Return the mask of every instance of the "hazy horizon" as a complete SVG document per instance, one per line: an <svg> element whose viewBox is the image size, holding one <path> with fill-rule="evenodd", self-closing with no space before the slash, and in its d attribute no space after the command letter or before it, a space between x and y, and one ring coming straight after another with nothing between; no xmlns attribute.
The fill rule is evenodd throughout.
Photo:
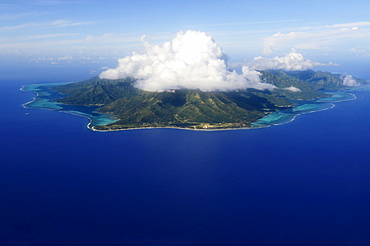
<svg viewBox="0 0 370 246"><path fill-rule="evenodd" d="M190 30L203 32L212 37L231 63L244 63L260 56L265 58L282 57L288 54L293 49L309 60L321 63L332 62L340 66L313 68L336 73L351 74L356 77L370 79L370 74L365 71L369 66L370 48L368 41L370 34L370 24L367 20L370 3L364 0L348 2L320 1L311 1L309 5L303 1L274 1L268 0L256 2L234 1L223 2L205 1L188 1L184 2L112 1L105 3L100 1L78 0L80 1L38 0L29 1L21 0L13 1L5 0L0 6L0 49L1 79L18 78L26 71L42 77L44 70L46 76L62 76L55 81L78 80L98 75L108 68L116 67L118 58L130 56L135 52L141 53L146 51L141 40L144 34L147 41L154 45L160 45L173 39L178 32Z"/></svg>

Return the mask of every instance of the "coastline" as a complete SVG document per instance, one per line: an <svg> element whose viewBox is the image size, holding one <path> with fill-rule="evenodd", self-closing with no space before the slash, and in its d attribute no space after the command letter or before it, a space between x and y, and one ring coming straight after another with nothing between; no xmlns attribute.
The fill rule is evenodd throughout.
<svg viewBox="0 0 370 246"><path fill-rule="evenodd" d="M30 101L22 104L23 109L24 108L28 108L25 106L27 105L35 101L36 101L36 100L39 95L40 94L36 91L29 91L24 89L25 85L22 85L21 89L20 87L20 91L27 92L32 92L37 96L33 97L34 98Z"/></svg>
<svg viewBox="0 0 370 246"><path fill-rule="evenodd" d="M297 117L301 115L324 111L334 108L336 106L334 103L330 103L331 107L326 108L314 111L310 111L294 114L292 114L292 119L286 122L280 123L276 123L268 125L257 127L247 127L233 128L211 129L195 129L191 128L171 127L172 126L166 127L149 127L131 128L117 129L105 130L101 130L95 129L94 126L90 126L92 121L89 117L89 123L87 124L87 128L93 131L98 132L113 132L130 130L134 130L155 129L175 129L180 130L201 131L205 131L209 132L216 131L220 131L241 130L249 130L267 128L273 126L277 126L287 124L293 122ZM278 111L274 113L279 113L279 111ZM259 118L257 121L260 120ZM255 123L254 121L252 124Z"/></svg>
<svg viewBox="0 0 370 246"><path fill-rule="evenodd" d="M221 131L240 130L248 130L253 129L266 128L264 127L258 127L260 128L254 127L247 127L233 128L213 129L194 129L190 128L172 127L150 127L130 128L119 129L105 130L99 130L94 128L94 126L92 127L90 126L90 122L87 126L87 128L93 131L98 132L111 132L135 130L154 129L173 129L180 130L199 131L209 131L207 132L216 131ZM265 127L269 127L271 126L267 126Z"/></svg>
<svg viewBox="0 0 370 246"><path fill-rule="evenodd" d="M101 130L94 127L98 125L93 125L94 120L92 117L94 116L89 117L89 114L84 112L78 113L77 109L76 112L69 110L60 110L63 108L41 107L28 107L28 105L34 102L39 99L40 95L38 91L38 86L49 85L59 85L63 83L51 83L49 84L38 84L26 85L35 87L31 89L26 89L26 86L24 84L20 89L21 91L32 92L36 95L31 101L22 104L23 108L38 108L52 110L57 110L57 111L74 115L81 116L88 119L89 121L86 128L95 132L113 132L129 130L157 129L174 129L179 130L202 131L210 132L219 131L242 130L260 129L264 128L286 124L293 122L299 115L304 114L311 113L328 110L333 108L337 105L333 104L335 103L355 100L358 98L352 93L344 90L333 92L327 92L328 94L332 94L334 98L328 97L335 100L325 100L320 99L312 101L312 104L320 104L329 103L332 105L330 107L309 111L294 112L294 108L296 108L305 104L298 105L293 108L292 112L277 111L275 112L269 113L257 120L251 123L251 126L247 127L216 128L208 128L200 129L181 127L172 126L148 127L134 127L130 128L114 129ZM274 123L274 119L270 122L264 123L258 123L258 121L269 115L274 113L279 114L291 115L291 119L287 121ZM339 93L353 96L351 98L344 98L336 100L335 99L335 93ZM67 82L62 84L68 84ZM254 123L257 126L253 126Z"/></svg>

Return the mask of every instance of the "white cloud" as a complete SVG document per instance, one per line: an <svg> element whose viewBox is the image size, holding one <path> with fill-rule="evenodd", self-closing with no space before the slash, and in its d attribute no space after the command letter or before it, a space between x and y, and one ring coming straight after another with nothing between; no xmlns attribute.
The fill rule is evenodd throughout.
<svg viewBox="0 0 370 246"><path fill-rule="evenodd" d="M66 56L56 57L44 57L32 58L28 61L37 63L42 62L47 62L52 64L65 63L78 63L82 64L89 63L99 63L99 62L95 60L98 60L88 56L82 56L76 57L69 55L64 55Z"/></svg>
<svg viewBox="0 0 370 246"><path fill-rule="evenodd" d="M300 92L302 91L298 88L293 86L289 87L283 89L288 90L292 92Z"/></svg>
<svg viewBox="0 0 370 246"><path fill-rule="evenodd" d="M19 29L32 27L36 26L40 26L42 24L34 23L27 23L23 24L14 26L9 26L0 28L0 30L6 31L9 30L15 30Z"/></svg>
<svg viewBox="0 0 370 246"><path fill-rule="evenodd" d="M55 59L56 58L46 57L40 57L38 58L31 58L30 60L31 62L35 62L37 63L41 61L54 61Z"/></svg>
<svg viewBox="0 0 370 246"><path fill-rule="evenodd" d="M289 71L300 71L310 69L317 66L326 66L330 65L331 66L336 64L330 63L326 64L309 60L305 58L302 54L298 53L293 49L290 53L282 57L264 58L260 56L255 58L246 64L246 65L252 69L262 70L267 69L281 69Z"/></svg>
<svg viewBox="0 0 370 246"><path fill-rule="evenodd" d="M285 52L292 48L310 50L320 50L321 54L328 52L340 52L342 49L347 47L354 42L361 43L367 43L370 36L370 22L357 22L353 23L346 23L323 26L315 26L303 28L299 31L294 31L285 33L279 32L264 39L264 54L271 54L282 51Z"/></svg>
<svg viewBox="0 0 370 246"><path fill-rule="evenodd" d="M361 26L370 26L370 22L356 22L352 23L346 23L330 25L329 25L325 27L332 28L349 28Z"/></svg>
<svg viewBox="0 0 370 246"><path fill-rule="evenodd" d="M350 49L349 48L349 53L353 54L357 56L364 57L370 57L370 49L366 47L367 48L361 47L362 48L358 47L354 47Z"/></svg>
<svg viewBox="0 0 370 246"><path fill-rule="evenodd" d="M6 14L0 15L0 20L13 20L22 18L27 17L37 17L41 15L51 14L49 13L51 12L23 12L25 13L20 13Z"/></svg>
<svg viewBox="0 0 370 246"><path fill-rule="evenodd" d="M355 86L359 86L360 84L351 76L353 75L348 75L344 78L343 83L343 85L347 86L351 86L351 87Z"/></svg>
<svg viewBox="0 0 370 246"><path fill-rule="evenodd" d="M63 1L51 0L49 1L38 1L34 2L34 4L39 5L54 5L71 4L85 4L88 2L82 1Z"/></svg>
<svg viewBox="0 0 370 246"><path fill-rule="evenodd" d="M87 25L92 23L90 22L74 22L67 20L57 20L52 22L51 21L50 25L58 27L67 27L74 26Z"/></svg>
<svg viewBox="0 0 370 246"><path fill-rule="evenodd" d="M250 22L241 22L223 23L210 24L194 25L190 26L193 27L197 28L201 27L202 28L207 27L224 26L233 26L248 25L265 24L283 23L294 22L298 21L296 20L274 20L272 21L268 21Z"/></svg>
<svg viewBox="0 0 370 246"><path fill-rule="evenodd" d="M142 48L142 44L137 36L132 36L125 34L104 34L101 36L84 36L78 33L55 33L53 34L34 35L26 36L6 37L0 38L0 56L5 55L14 54L16 50L28 60L30 55L31 57L48 56L58 57L66 54L70 54L74 56L81 56L81 51L83 51L86 56L102 57L106 60L114 59L114 60L127 54L129 50L137 50Z"/></svg>
<svg viewBox="0 0 370 246"><path fill-rule="evenodd" d="M63 28L64 27L78 26L91 24L91 22L75 22L68 20L58 20L54 21L45 23L26 23L14 26L10 26L2 27L0 29L2 31L11 31L15 30L28 28L33 27L53 27L51 28L59 27Z"/></svg>
<svg viewBox="0 0 370 246"><path fill-rule="evenodd" d="M145 53L139 54L134 52L131 56L127 56L118 60L119 64L117 68L107 70L100 74L100 78L116 79L130 76L138 79L136 86L139 88L150 91L160 91L183 88L194 89L199 89L205 91L222 90L220 91L250 88L265 89L271 89L275 86L265 83L261 83L258 72L248 67L243 67L242 74L238 74L235 70L229 70L225 57L221 49L211 37L202 32L191 31L179 32L171 42L166 42L161 45L152 45L144 40L143 42L146 49Z"/></svg>
<svg viewBox="0 0 370 246"><path fill-rule="evenodd" d="M70 55L65 55L67 56L60 57L59 56L58 61L63 60L70 60L68 61L73 60L75 59Z"/></svg>

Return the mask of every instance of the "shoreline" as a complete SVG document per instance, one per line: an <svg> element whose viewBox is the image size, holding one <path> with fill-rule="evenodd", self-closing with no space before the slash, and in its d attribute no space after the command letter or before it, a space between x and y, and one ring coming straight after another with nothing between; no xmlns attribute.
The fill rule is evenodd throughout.
<svg viewBox="0 0 370 246"><path fill-rule="evenodd" d="M172 127L150 127L130 128L121 129L103 130L98 130L93 127L90 127L90 121L88 125L87 123L87 128L93 131L98 132L111 132L135 130L154 129L171 129L180 130L199 131L205 131L209 132L214 131L221 131L240 130L247 130L265 128L269 127L271 126L261 127L246 127L234 128L214 129L194 129L190 128Z"/></svg>
<svg viewBox="0 0 370 246"><path fill-rule="evenodd" d="M273 126L277 126L287 124L293 122L299 115L304 114L313 113L328 110L333 108L337 105L333 104L335 103L355 100L358 98L352 92L340 91L336 91L342 93L351 95L353 97L342 100L338 100L325 102L325 101L316 100L315 103L321 104L322 103L328 103L332 105L330 107L317 110L310 111L297 113L292 112L286 114L291 114L292 118L288 121L279 123L263 124L259 126L253 127L254 126L246 127L220 128L220 129L215 128L213 129L199 129L167 126L155 127L137 127L118 129L113 129L101 130L95 129L95 126L92 127L93 119L87 115L82 114L71 111L49 108L42 108L40 109L56 110L60 112L66 113L74 115L81 116L88 119L89 121L85 128L95 132L103 132L101 133L109 132L113 132L131 130L157 129L173 129L180 130L197 131L210 132L219 131L242 130L246 130L267 128ZM26 90L25 87L30 85L23 85L20 89L21 91L32 92L36 95L31 101L22 104L23 108L29 109L33 107L26 106L36 101L41 94L36 90ZM255 123L259 120L270 114L270 113L251 123L251 124ZM31 84L35 86L47 85L48 84ZM277 111L273 113L283 112L281 111ZM63 84L61 83L52 83L55 84Z"/></svg>
<svg viewBox="0 0 370 246"><path fill-rule="evenodd" d="M150 127L130 128L121 129L103 130L96 130L93 125L91 128L91 124L92 120L91 119L87 117L89 119L89 123L87 124L87 128L90 130L97 132L113 132L131 130L153 129L175 129L179 130L200 131L210 131L208 132L216 131L220 131L241 130L249 130L267 128L273 126L277 126L287 124L292 122L299 116L304 114L308 114L318 112L329 110L335 107L336 106L334 103L330 103L331 107L326 108L315 111L310 111L296 114L292 113L292 119L286 122L272 124L258 127L247 127L233 128L213 129L194 129L190 128L172 127ZM252 124L255 123L254 121Z"/></svg>
<svg viewBox="0 0 370 246"><path fill-rule="evenodd" d="M27 105L35 101L36 101L36 100L39 95L40 94L36 91L29 91L24 89L25 86L23 84L22 87L21 86L20 91L27 92L31 92L35 94L35 98L34 96L33 99L30 101L22 104L23 109L24 108L28 108L25 106Z"/></svg>

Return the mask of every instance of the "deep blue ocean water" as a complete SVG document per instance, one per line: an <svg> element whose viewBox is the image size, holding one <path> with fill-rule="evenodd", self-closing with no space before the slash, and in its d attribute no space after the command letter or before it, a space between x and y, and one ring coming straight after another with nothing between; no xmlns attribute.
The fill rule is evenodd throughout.
<svg viewBox="0 0 370 246"><path fill-rule="evenodd" d="M32 100L35 94L19 91L20 87L29 82L12 80L0 82L0 112L1 118L0 141L0 245L34 246L43 245L195 245L370 245L370 91L354 92L358 100L337 103L333 109L298 116L291 123L259 129L206 132L170 129L151 129L101 133L86 129L88 119L74 115L48 110L23 108L22 104Z"/></svg>

